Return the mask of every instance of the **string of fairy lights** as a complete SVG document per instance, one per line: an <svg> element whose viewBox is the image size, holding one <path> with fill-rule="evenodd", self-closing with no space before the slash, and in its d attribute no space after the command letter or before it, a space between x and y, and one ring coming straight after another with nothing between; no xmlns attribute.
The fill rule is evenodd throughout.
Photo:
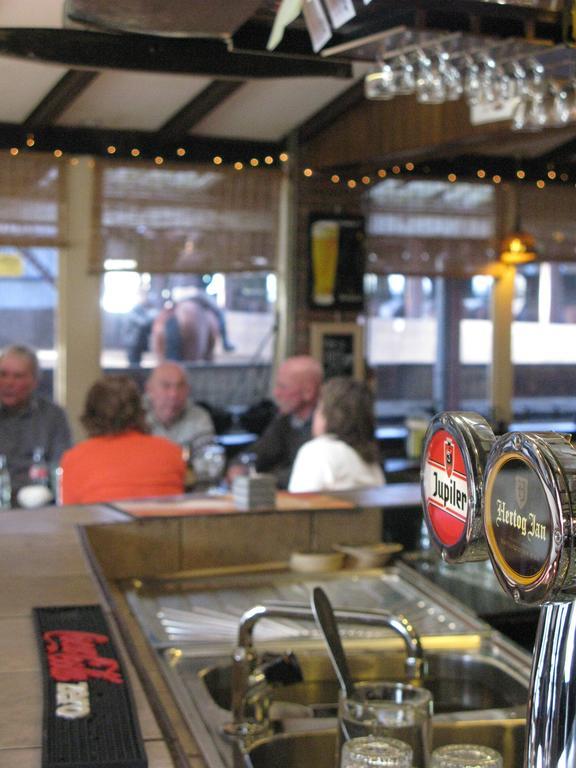
<svg viewBox="0 0 576 768"><path fill-rule="evenodd" d="M376 169L371 173L365 173L354 176L307 167L301 170L303 178L308 179L321 180L353 190L369 187L388 178L412 176L428 177L453 183L460 181L470 181L472 175L479 181L496 185L511 180L534 184L539 189L544 189L549 183L572 184L576 186L575 178L565 171L558 171L549 165L546 169L530 174L521 168L516 168L513 174L502 172L496 173L481 167L476 168L475 174L470 172L460 173L454 170L445 172L435 171L425 163L406 162ZM171 156L167 153L150 156L137 146L120 151L117 145L111 144L106 147L104 156L113 159L150 161L160 168L174 159L196 161L185 147L176 147ZM247 160L225 159L224 154L214 154L210 160L213 165L219 167L229 167L238 172L247 171L251 169L281 166L289 162L289 154L283 151L275 155L267 154L262 157L252 157ZM66 152L58 146L49 150L43 147L40 151L49 152L57 159L67 160L72 166L81 162L77 154ZM38 150L35 137L30 134L26 138L24 147L11 146L8 153L13 157L17 157L31 150Z"/></svg>

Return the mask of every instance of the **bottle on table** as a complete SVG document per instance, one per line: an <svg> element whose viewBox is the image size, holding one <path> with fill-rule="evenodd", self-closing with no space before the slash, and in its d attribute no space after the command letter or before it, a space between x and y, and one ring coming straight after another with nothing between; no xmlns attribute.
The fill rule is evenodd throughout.
<svg viewBox="0 0 576 768"><path fill-rule="evenodd" d="M29 471L29 476L30 484L35 485L42 485L48 487L50 486L50 475L48 463L46 459L45 452L42 447L36 447L33 452L32 461Z"/></svg>
<svg viewBox="0 0 576 768"><path fill-rule="evenodd" d="M10 509L12 505L12 491L11 480L7 464L7 459L4 454L0 454L0 508L5 509Z"/></svg>

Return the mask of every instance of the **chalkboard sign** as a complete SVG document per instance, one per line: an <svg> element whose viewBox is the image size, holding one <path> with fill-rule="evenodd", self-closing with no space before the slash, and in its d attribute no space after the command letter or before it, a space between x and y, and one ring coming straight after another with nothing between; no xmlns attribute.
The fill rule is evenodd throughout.
<svg viewBox="0 0 576 768"><path fill-rule="evenodd" d="M362 380L364 373L363 336L363 327L352 323L312 323L311 328L311 355L321 362L326 380L335 376L346 376Z"/></svg>

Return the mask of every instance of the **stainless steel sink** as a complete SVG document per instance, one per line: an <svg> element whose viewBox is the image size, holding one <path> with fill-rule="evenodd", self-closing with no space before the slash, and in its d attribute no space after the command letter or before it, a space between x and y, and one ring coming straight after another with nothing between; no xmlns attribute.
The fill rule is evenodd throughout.
<svg viewBox="0 0 576 768"><path fill-rule="evenodd" d="M423 683L434 695L433 733L436 745L467 741L490 744L511 757L504 766L520 768L529 677L529 666L524 655L517 655L491 642L480 644L476 651L462 652L440 649L427 651L428 673ZM242 760L250 759L254 766L313 768L329 765L334 753L332 745L322 761L315 759L316 749L323 755L327 739L334 739L333 732L320 737L317 732L335 728L338 688L330 662L322 648L308 649L298 647L295 651L305 679L301 683L275 686L271 688L270 731L275 734L244 750ZM183 648L162 651L164 667L181 708L198 740L207 742L218 752L219 767L237 765L232 744L222 736L224 726L232 720L230 708L230 685L231 667L228 659L220 658L207 659ZM404 652L396 646L387 647L380 641L378 649L349 649L348 654L352 675L357 680L404 680Z"/></svg>
<svg viewBox="0 0 576 768"><path fill-rule="evenodd" d="M523 707L527 699L527 681L498 660L480 654L440 652L428 652L426 656L428 671L422 685L432 692L436 714ZM299 652L297 656L304 678L302 682L272 688L272 700L304 705L312 708L311 713L335 714L338 695L338 685L331 665L325 653ZM390 680L397 681L405 679L404 662L405 656L401 651L355 652L348 654L352 674L356 681ZM227 664L212 667L197 672L213 702L222 709L230 710L231 666ZM182 659L181 663L186 666L188 660Z"/></svg>
<svg viewBox="0 0 576 768"><path fill-rule="evenodd" d="M334 758L336 746L336 729L304 733L283 734L259 740L244 750L243 757L246 768L303 768L307 766L315 768L334 768ZM489 746L499 751L503 758L504 768L520 768L522 764L525 726L523 720L513 719L494 721L483 720L482 717L450 723L433 721L433 747L454 743L474 743Z"/></svg>
<svg viewBox="0 0 576 768"><path fill-rule="evenodd" d="M402 563L387 571L352 574L343 573L309 577L287 573L171 578L125 585L125 597L155 652L162 672L184 718L210 768L236 768L240 762L248 766L315 768L333 764L338 686L323 643L312 622L259 622L255 646L259 653L293 651L302 667L303 682L270 688L272 703L266 724L270 728L254 743L233 741L223 736L225 725L231 723L231 660L241 614L248 609L265 602L308 603L314 584L323 586L335 607L367 609L382 608L407 615L421 636L428 672L423 684L432 691L434 702L433 735L436 744L470 741L492 745L505 755L505 768L520 768L530 668L530 656L507 640ZM401 640L387 629L343 625L342 633L354 680L405 680L405 649Z"/></svg>

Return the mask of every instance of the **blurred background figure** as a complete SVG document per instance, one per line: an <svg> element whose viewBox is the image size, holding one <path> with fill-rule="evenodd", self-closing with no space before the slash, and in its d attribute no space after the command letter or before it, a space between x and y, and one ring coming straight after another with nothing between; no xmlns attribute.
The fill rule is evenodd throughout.
<svg viewBox="0 0 576 768"><path fill-rule="evenodd" d="M375 426L373 398L369 388L365 383L342 377L336 377L327 381L321 388L320 399L314 414L312 430L313 438L300 448L295 460L288 488L292 492L308 492L346 490L383 485L385 480L380 463L379 451L374 435Z"/></svg>
<svg viewBox="0 0 576 768"><path fill-rule="evenodd" d="M33 481L29 473L35 456L42 455L42 459L49 465L56 466L62 454L71 444L71 434L66 414L60 406L40 396L36 392L39 381L39 364L35 351L23 345L12 345L0 352L0 454L5 455L11 480L12 492L15 497L20 489Z"/></svg>
<svg viewBox="0 0 576 768"><path fill-rule="evenodd" d="M153 322L157 312L150 299L148 290L142 290L140 294L140 302L126 315L123 332L123 337L126 347L128 360L131 365L140 366L143 354L150 349L150 338Z"/></svg>
<svg viewBox="0 0 576 768"><path fill-rule="evenodd" d="M110 375L94 383L88 392L81 420L90 437L63 454L61 465L62 469L61 492L63 504L108 502L117 500L179 494L184 490L185 465L180 447L167 439L149 434L139 391L134 381L127 376Z"/></svg>
<svg viewBox="0 0 576 768"><path fill-rule="evenodd" d="M278 412L261 436L251 448L256 471L275 474L278 488L286 488L294 460L299 449L311 437L312 415L316 406L323 374L319 362L311 356L303 355L288 358L278 367L273 393ZM237 475L246 472L240 456L230 467L228 471L229 483Z"/></svg>
<svg viewBox="0 0 576 768"><path fill-rule="evenodd" d="M224 312L211 297L206 294L203 288L193 285L173 289L173 297L165 303L164 307L157 316L152 325L151 346L158 360L193 361L213 361L215 344L220 337L224 351L231 351L235 348L228 339L227 328Z"/></svg>

